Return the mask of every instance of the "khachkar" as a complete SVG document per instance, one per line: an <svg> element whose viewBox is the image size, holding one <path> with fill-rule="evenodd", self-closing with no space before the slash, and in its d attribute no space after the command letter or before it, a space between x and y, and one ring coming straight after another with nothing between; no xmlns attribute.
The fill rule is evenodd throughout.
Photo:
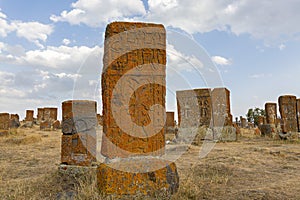
<svg viewBox="0 0 300 200"><path fill-rule="evenodd" d="M91 166L96 160L96 125L97 127L96 109L97 105L95 101L81 100L71 100L62 102L62 128L63 136L62 134L61 153L61 162L62 164L82 166Z"/></svg>
<svg viewBox="0 0 300 200"><path fill-rule="evenodd" d="M300 99L297 99L297 116L298 128L298 132L300 132Z"/></svg>
<svg viewBox="0 0 300 200"><path fill-rule="evenodd" d="M10 120L9 113L0 113L0 136L2 135L6 135L8 132L10 124Z"/></svg>
<svg viewBox="0 0 300 200"><path fill-rule="evenodd" d="M40 123L40 130L47 130L56 129L57 127L57 122L58 124L60 123L57 119L57 108L50 107L47 107L43 108L38 108L38 114L37 118L39 123ZM58 126L59 128L59 125Z"/></svg>
<svg viewBox="0 0 300 200"><path fill-rule="evenodd" d="M279 111L281 116L282 122L282 132L285 133L298 132L297 120L296 105L296 97L291 95L287 95L283 96L280 96L278 100L279 104Z"/></svg>
<svg viewBox="0 0 300 200"><path fill-rule="evenodd" d="M267 124L275 125L276 127L277 119L277 104L275 103L266 103L265 106L266 120Z"/></svg>
<svg viewBox="0 0 300 200"><path fill-rule="evenodd" d="M214 134L212 135L206 134L209 132L202 132L202 136L198 135L201 139L230 140L236 140L236 132L232 126L232 116L230 112L230 93L228 89L224 88L216 88L212 89L208 88L198 89L180 91L176 91L177 104L178 114L178 118L180 130L179 134L183 137L186 137L188 133L186 130L187 129L203 126L213 129ZM229 130L222 130L226 127ZM220 134L221 131L224 134Z"/></svg>
<svg viewBox="0 0 300 200"><path fill-rule="evenodd" d="M34 111L32 110L26 110L25 123L26 127L32 127L33 126L34 118Z"/></svg>
<svg viewBox="0 0 300 200"><path fill-rule="evenodd" d="M105 163L101 163L97 170L98 186L102 192L108 194L123 195L149 194L160 192L165 192L171 194L177 191L179 180L175 163L161 159L164 153L165 143L164 130L165 118L165 99L166 91L165 87L166 65L166 34L163 25L143 23L113 22L106 27L102 79L103 124L103 134L101 150L102 155L106 157Z"/></svg>

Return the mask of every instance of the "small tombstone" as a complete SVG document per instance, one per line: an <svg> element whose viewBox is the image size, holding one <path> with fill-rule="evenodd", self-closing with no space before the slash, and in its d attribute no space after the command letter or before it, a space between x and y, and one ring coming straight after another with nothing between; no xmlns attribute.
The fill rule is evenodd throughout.
<svg viewBox="0 0 300 200"><path fill-rule="evenodd" d="M8 133L10 123L9 114L10 113L0 113L0 136L3 135L7 135Z"/></svg>
<svg viewBox="0 0 300 200"><path fill-rule="evenodd" d="M10 128L16 128L20 127L19 115L17 114L10 114Z"/></svg>
<svg viewBox="0 0 300 200"><path fill-rule="evenodd" d="M97 123L96 114L96 109L97 103L95 101L81 100L71 100L62 102L62 130L63 134L62 138L61 157L61 162L62 164L82 166L91 166L96 160L96 130L95 128Z"/></svg>

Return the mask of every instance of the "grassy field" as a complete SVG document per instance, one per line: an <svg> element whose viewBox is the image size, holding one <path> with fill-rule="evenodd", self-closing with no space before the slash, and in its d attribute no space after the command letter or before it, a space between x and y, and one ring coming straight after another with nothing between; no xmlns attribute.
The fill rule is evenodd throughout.
<svg viewBox="0 0 300 200"><path fill-rule="evenodd" d="M212 151L204 159L199 159L200 146L190 146L189 150L179 159L176 162L180 179L180 187L178 193L172 196L171 199L300 199L300 142L296 141L292 142L286 141L273 140L259 136L254 134L255 131L243 130L237 142L221 143L217 143ZM4 137L0 137L0 199L112 199L101 196L96 189L96 180L94 176L88 175L80 177L71 177L64 175L60 175L57 170L60 163L60 145L61 131L40 131L37 126L32 129L24 129L12 130L9 136ZM164 199L159 196L153 199Z"/></svg>

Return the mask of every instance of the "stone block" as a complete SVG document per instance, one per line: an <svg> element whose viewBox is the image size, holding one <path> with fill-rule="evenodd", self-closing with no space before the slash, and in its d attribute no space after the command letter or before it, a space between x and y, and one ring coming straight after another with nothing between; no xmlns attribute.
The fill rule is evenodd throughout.
<svg viewBox="0 0 300 200"><path fill-rule="evenodd" d="M146 162L144 160L140 161L134 160L123 160L119 162L115 163L105 164L104 163L100 164L97 170L98 181L99 189L106 194L121 195L145 195L150 196L156 194L160 194L165 193L164 197L177 192L179 185L179 179L176 166L174 163L167 163L169 162L153 159ZM164 165L165 167L158 169L154 168L158 165ZM153 170L150 166L154 166ZM148 168L150 170L146 172Z"/></svg>
<svg viewBox="0 0 300 200"><path fill-rule="evenodd" d="M275 103L266 103L265 106L266 119L266 123L269 124L276 125L277 123L277 104Z"/></svg>
<svg viewBox="0 0 300 200"><path fill-rule="evenodd" d="M69 165L87 166L91 166L93 162L96 162L96 152L95 154L96 146L96 138L93 136L87 134L83 134L77 133L78 134L68 135L62 135L61 152L61 163Z"/></svg>
<svg viewBox="0 0 300 200"><path fill-rule="evenodd" d="M9 113L0 113L0 130L9 130L10 122Z"/></svg>
<svg viewBox="0 0 300 200"><path fill-rule="evenodd" d="M297 117L297 108L296 97L291 95L287 95L283 96L280 96L278 100L279 104L279 111L281 116L282 122L282 128L281 128L283 133L296 132L298 132Z"/></svg>

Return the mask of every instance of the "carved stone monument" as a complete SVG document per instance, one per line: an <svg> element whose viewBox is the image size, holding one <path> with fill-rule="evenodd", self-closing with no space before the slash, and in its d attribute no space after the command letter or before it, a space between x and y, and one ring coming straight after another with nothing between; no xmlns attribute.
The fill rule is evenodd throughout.
<svg viewBox="0 0 300 200"><path fill-rule="evenodd" d="M297 117L296 108L297 108L296 103L296 96L288 95L284 95L286 96L280 96L278 100L279 104L279 111L281 116L282 122L282 126L281 128L283 133L299 132L298 131L297 121Z"/></svg>
<svg viewBox="0 0 300 200"><path fill-rule="evenodd" d="M80 100L70 100L62 102L62 130L63 134L62 138L61 155L61 164L84 166L91 166L96 160L96 130L95 128L97 124L96 113L96 101Z"/></svg>
<svg viewBox="0 0 300 200"><path fill-rule="evenodd" d="M114 22L107 26L105 35L104 58L103 57L104 65L102 75L103 128L103 134L101 150L102 155L106 157L106 161L98 167L98 185L101 191L107 194L124 195L148 194L158 192L158 191L172 193L176 192L178 187L178 179L177 170L175 164L165 161L159 158L164 154L165 140L164 132L165 116L165 99L166 91L165 87L166 59L166 36L164 27L162 25L143 23Z"/></svg>
<svg viewBox="0 0 300 200"><path fill-rule="evenodd" d="M176 91L177 104L178 114L178 122L180 127L183 128L196 127L201 126L205 126L209 127L211 125L212 111L211 106L212 108L211 95L211 90L209 89L196 89L192 90Z"/></svg>
<svg viewBox="0 0 300 200"><path fill-rule="evenodd" d="M10 114L10 126L9 124L10 128L18 128L20 126L19 115L17 114Z"/></svg>
<svg viewBox="0 0 300 200"><path fill-rule="evenodd" d="M6 135L8 132L10 123L9 114L10 113L0 113L0 136L2 135Z"/></svg>
<svg viewBox="0 0 300 200"><path fill-rule="evenodd" d="M300 99L297 99L297 118L298 128L298 132L300 132Z"/></svg>

